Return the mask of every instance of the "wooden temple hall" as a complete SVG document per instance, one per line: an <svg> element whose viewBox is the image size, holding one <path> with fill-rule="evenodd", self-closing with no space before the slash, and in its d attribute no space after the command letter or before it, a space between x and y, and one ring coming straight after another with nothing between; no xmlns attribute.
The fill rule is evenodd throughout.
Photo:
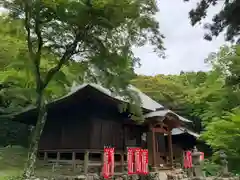
<svg viewBox="0 0 240 180"><path fill-rule="evenodd" d="M102 159L104 146L110 146L115 147L115 162L116 166L115 171L123 171L127 163L127 147L139 147L148 149L149 153L149 164L152 169L165 168L165 169L174 167L174 159L172 141L172 129L181 127L190 121L180 116L169 110L164 109L164 107L143 93L139 90L132 86L130 88L138 93L142 103L141 105L145 119L143 123L138 123L130 118L130 113L126 112L120 113L119 109L119 105L124 102L122 97L114 96L109 90L95 84L84 84L72 89L71 93L47 105L48 110L48 114L46 123L40 140L38 154L39 159L49 163L70 164L75 170L82 165L84 173L88 173L91 167L101 167L103 163ZM35 125L36 121L36 109L31 109L16 116L15 120L30 125Z"/></svg>

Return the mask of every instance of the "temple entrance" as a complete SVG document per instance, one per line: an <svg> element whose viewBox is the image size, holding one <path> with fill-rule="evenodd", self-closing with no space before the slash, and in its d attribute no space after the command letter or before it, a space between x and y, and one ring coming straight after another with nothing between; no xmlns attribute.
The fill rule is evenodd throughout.
<svg viewBox="0 0 240 180"><path fill-rule="evenodd" d="M169 127L168 129L168 126L161 122L161 123L154 124L151 129L152 133L152 140L153 148L152 146L153 160L153 166L157 168L160 168L173 167L173 159L172 146L171 131ZM167 133L168 139L168 144L165 140L164 135L166 135Z"/></svg>
<svg viewBox="0 0 240 180"><path fill-rule="evenodd" d="M164 137L164 133L156 132L155 133L156 148L156 152L157 164L159 164L160 167L163 167L166 163L167 165L167 161L168 159L166 155L167 155L166 142Z"/></svg>

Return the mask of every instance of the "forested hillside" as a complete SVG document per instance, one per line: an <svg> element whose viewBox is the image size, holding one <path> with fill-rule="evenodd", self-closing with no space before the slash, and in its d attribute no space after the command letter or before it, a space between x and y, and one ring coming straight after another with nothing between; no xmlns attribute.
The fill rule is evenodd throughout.
<svg viewBox="0 0 240 180"><path fill-rule="evenodd" d="M231 160L232 169L236 169L239 167L233 164L239 161L240 153L240 146L238 142L240 142L240 62L240 46L229 47L225 46L220 49L219 52L210 54L206 61L212 65L212 70L208 72L183 72L179 75L158 75L153 77L140 75L131 82L144 92L159 102L183 116L192 120L194 125L193 128L197 131L201 132L203 140L213 148L216 153L219 150L225 150L228 154Z"/></svg>

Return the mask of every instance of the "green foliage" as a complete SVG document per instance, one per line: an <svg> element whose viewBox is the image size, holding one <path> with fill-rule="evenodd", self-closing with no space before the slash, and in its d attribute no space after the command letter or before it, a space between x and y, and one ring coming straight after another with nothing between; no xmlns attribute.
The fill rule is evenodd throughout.
<svg viewBox="0 0 240 180"><path fill-rule="evenodd" d="M18 176L6 176L6 177L3 177L3 179L2 180L23 180L23 178L21 176L18 175ZM0 177L1 178L1 177ZM1 179L0 180L1 180Z"/></svg>
<svg viewBox="0 0 240 180"><path fill-rule="evenodd" d="M33 28L38 28L39 34L38 41L35 40L37 45L41 39L41 47L48 49L52 53L57 56L61 63L66 64L68 59L77 59L85 69L88 79L98 80L107 86L109 83L114 84L118 87L119 82L126 82L128 78L126 78L132 70L133 65L136 63L131 49L132 45L141 46L149 42L155 46L160 55L162 55L162 36L159 31L157 22L153 17L157 11L157 7L154 0L150 1L140 0L142 1L131 1L127 0L123 1L109 0L83 1L46 1L33 1L30 3L23 3L20 1L3 1L3 5L10 10L11 17L21 17L27 12L34 24L31 24L30 30L36 33ZM119 81L117 83L114 77L118 77ZM33 43L33 49L37 49ZM45 80L50 76L46 75Z"/></svg>
<svg viewBox="0 0 240 180"><path fill-rule="evenodd" d="M204 161L203 170L206 176L217 176L219 174L220 166L220 165L213 162L211 160L205 159Z"/></svg>
<svg viewBox="0 0 240 180"><path fill-rule="evenodd" d="M42 90L50 84L58 83L65 86L66 72L58 73L63 67L71 65L74 70L75 76L71 80L79 78L82 81L100 82L104 86L122 95L126 95L132 102L137 101L132 92L126 92L129 81L134 76L133 69L134 65L138 62L138 58L134 57L132 50L132 46L142 46L147 43L152 44L158 55L163 56L162 35L159 30L159 25L154 16L158 10L155 0L147 1L146 0L134 1L127 0L121 1L112 0L78 1L64 1L60 0L54 1L45 0L31 1L20 1L16 0L12 1L5 0L0 3L9 11L9 16L10 20L17 21L24 23L25 29L20 28L23 33L22 37L27 36L28 44L26 48L29 50L30 62L26 64L31 66L25 68L31 70L37 89ZM46 92L51 98L55 94ZM59 82L60 78L65 81ZM55 78L54 82L50 81Z"/></svg>
<svg viewBox="0 0 240 180"><path fill-rule="evenodd" d="M1 68L0 77L0 84L6 85L0 89L1 97L5 99L3 103L8 107L7 111L18 111L22 108L32 104L36 99L36 92L35 88L36 84L35 79L32 72L31 63L28 56L28 51L23 37L24 35L21 28L22 25L17 21L8 21L9 19L0 18L0 22L1 26L0 31L0 36L2 40L0 47L0 70ZM47 100L58 97L66 93L66 89L64 85L67 83L65 72L69 70L65 68L57 74L55 78L46 90L45 93ZM43 68L43 72L49 66L51 65L51 57L49 56L42 60ZM16 109L10 109L11 107Z"/></svg>
<svg viewBox="0 0 240 180"><path fill-rule="evenodd" d="M12 121L8 119L1 118L0 121L0 146L16 145L20 145L26 147L28 146L28 142L29 130L27 125L21 124L17 122Z"/></svg>
<svg viewBox="0 0 240 180"><path fill-rule="evenodd" d="M179 75L160 75L152 77L146 76L137 76L132 82L137 87L160 103L173 110L179 114L192 120L194 126L192 128L196 131L202 131L201 139L205 141L216 153L220 150L224 150L228 153L229 167L232 172L239 172L239 166L240 148L239 144L240 126L240 90L239 88L240 68L239 64L240 60L240 54L239 45L235 46L224 46L220 48L218 52L212 53L209 56L206 60L206 63L212 64L212 70L208 72L183 72ZM209 171L208 174L214 174L217 167L210 160L206 166ZM219 162L219 157L216 156L214 162Z"/></svg>
<svg viewBox="0 0 240 180"><path fill-rule="evenodd" d="M226 30L226 34L225 32L227 42L228 41L236 41L234 40L240 41L239 37L240 13L239 15L240 10L239 1L237 0L231 0L233 1L226 0L222 1L218 0L202 0L198 3L196 8L190 11L189 14L191 20L191 24L194 25L198 23L207 16L208 9L212 6L218 5L222 5L223 6L221 10L215 14L213 18L212 19L212 23L207 23L204 28L208 31L207 32L205 36L205 39L210 40L215 36L219 36L218 35ZM188 0L183 0L186 1L190 1Z"/></svg>
<svg viewBox="0 0 240 180"><path fill-rule="evenodd" d="M206 128L206 129L203 134L203 138L207 140L205 141L210 144L213 148L218 149L223 149L227 151L229 153L236 156L240 154L240 147L236 145L238 144L237 143L240 139L239 140L240 130L240 109L239 107L230 112L226 112L224 116L216 118L211 122L210 122Z"/></svg>
<svg viewBox="0 0 240 180"><path fill-rule="evenodd" d="M19 112L26 108L33 106L36 99L36 92L35 88L36 84L31 67L31 63L28 56L28 51L26 46L21 22L17 20L11 21L7 18L1 16L0 21L0 35L1 39L0 52L0 113L0 146L12 145L16 144L24 146L28 146L29 134L29 130L28 126L20 123L11 121L12 114ZM60 70L49 84L45 91L45 98L47 102L66 94L70 85L73 80L80 81L81 79L78 65L73 62L67 66L63 67L61 71ZM42 71L45 71L52 63L51 55L46 55L42 61Z"/></svg>
<svg viewBox="0 0 240 180"><path fill-rule="evenodd" d="M174 77L170 76L159 75L154 77L148 76L139 76L131 81L131 83L137 87L143 92L150 96L152 98L158 101L163 104L167 107L171 109L172 109L176 110L185 104L185 100L184 103L182 100L185 95L187 95L185 90L186 90L180 83L176 83L172 80L173 78Z"/></svg>
<svg viewBox="0 0 240 180"><path fill-rule="evenodd" d="M194 123L195 127L194 128L198 131L200 130L201 124L199 121L199 114L201 114L204 109L204 103L198 99L197 93L200 94L200 90L201 86L205 79L209 76L208 73L200 72L197 73L191 72L189 73L182 73L178 76L174 75L160 75L153 77L143 76L139 76L132 81L133 84L145 93L166 107L187 118L191 119Z"/></svg>
<svg viewBox="0 0 240 180"><path fill-rule="evenodd" d="M26 47L24 38L24 33L21 27L22 25L18 20L14 21L8 21L9 19L1 16L0 21L1 28L0 29L0 36L2 40L0 47L0 85L1 83L0 92L0 145L19 144L27 146L28 142L28 127L25 125L10 121L11 116L7 116L20 111L23 110L22 109L33 105L36 100L36 92L35 88L36 84L30 66L31 64L29 60L27 47ZM73 77L69 76L67 80L66 77L60 77L62 72L70 72L68 68L65 68L57 74L57 75L49 85L45 92L46 99L50 101L50 100L65 94L66 90L64 85L67 81L72 79ZM52 61L47 61L47 59L43 59L43 63L49 63Z"/></svg>

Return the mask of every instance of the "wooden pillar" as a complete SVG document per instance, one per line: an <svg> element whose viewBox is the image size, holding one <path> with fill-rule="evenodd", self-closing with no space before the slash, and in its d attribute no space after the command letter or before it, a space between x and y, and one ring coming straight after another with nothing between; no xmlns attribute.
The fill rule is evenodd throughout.
<svg viewBox="0 0 240 180"><path fill-rule="evenodd" d="M56 161L57 167L59 165L60 157L60 152L57 152L57 163Z"/></svg>
<svg viewBox="0 0 240 180"><path fill-rule="evenodd" d="M173 167L173 156L172 141L172 133L170 128L168 128L168 144L169 154L170 166Z"/></svg>
<svg viewBox="0 0 240 180"><path fill-rule="evenodd" d="M152 151L153 156L151 157L153 157L153 161L151 162L153 162L152 167L153 165L153 171L156 171L156 145L155 132L155 128L151 128L152 132L152 148L153 146Z"/></svg>
<svg viewBox="0 0 240 180"><path fill-rule="evenodd" d="M122 152L121 155L121 171L124 172L124 152Z"/></svg>
<svg viewBox="0 0 240 180"><path fill-rule="evenodd" d="M127 130L125 126L123 126L123 151L125 152L127 149L126 144L127 146Z"/></svg>
<svg viewBox="0 0 240 180"><path fill-rule="evenodd" d="M184 167L184 160L185 154L184 150L182 150L182 154L181 165L182 170Z"/></svg>
<svg viewBox="0 0 240 180"><path fill-rule="evenodd" d="M86 151L84 155L84 174L87 174L88 172L89 158L89 151Z"/></svg>
<svg viewBox="0 0 240 180"><path fill-rule="evenodd" d="M45 150L44 155L44 161L47 162L48 158L48 154Z"/></svg>
<svg viewBox="0 0 240 180"><path fill-rule="evenodd" d="M102 172L103 167L104 168L105 159L104 155L104 151L102 151L101 156L101 162L102 160L100 171L100 175Z"/></svg>
<svg viewBox="0 0 240 180"><path fill-rule="evenodd" d="M73 171L75 171L76 167L76 153L74 152L72 152L72 159Z"/></svg>

